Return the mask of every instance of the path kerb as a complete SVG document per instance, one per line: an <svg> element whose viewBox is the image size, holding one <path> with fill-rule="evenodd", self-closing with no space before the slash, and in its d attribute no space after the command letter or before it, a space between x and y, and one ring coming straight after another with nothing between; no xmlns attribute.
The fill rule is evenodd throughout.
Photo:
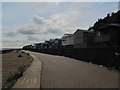
<svg viewBox="0 0 120 90"><path fill-rule="evenodd" d="M19 79L17 81L12 88L35 88L38 89L36 88L40 89L40 84L41 86L40 82L41 78L41 70L42 64L40 60L38 59L40 58L37 58L34 56L30 54L33 58L33 62L31 64L29 68L28 66L28 69L24 72L22 77ZM27 51L23 51L26 52L27 54Z"/></svg>

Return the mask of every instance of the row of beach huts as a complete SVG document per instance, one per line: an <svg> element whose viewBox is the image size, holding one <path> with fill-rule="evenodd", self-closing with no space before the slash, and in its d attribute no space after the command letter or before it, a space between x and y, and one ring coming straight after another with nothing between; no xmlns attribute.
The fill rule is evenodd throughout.
<svg viewBox="0 0 120 90"><path fill-rule="evenodd" d="M51 39L49 41L45 41L42 43L36 43L29 45L24 46L23 49L51 49L66 48L85 48L94 47L109 46L120 46L120 24L114 23L110 23L112 24L102 24L96 27L98 29L94 30L86 30L78 29L72 34L64 34L61 38Z"/></svg>

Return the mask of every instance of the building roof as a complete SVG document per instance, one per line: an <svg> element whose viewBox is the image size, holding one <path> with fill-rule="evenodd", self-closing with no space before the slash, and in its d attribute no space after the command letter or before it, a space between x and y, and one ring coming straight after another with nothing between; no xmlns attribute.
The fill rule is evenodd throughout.
<svg viewBox="0 0 120 90"><path fill-rule="evenodd" d="M93 32L91 31L81 29L77 29L74 33L74 34L78 32Z"/></svg>
<svg viewBox="0 0 120 90"><path fill-rule="evenodd" d="M114 23L110 23L112 24L101 24L96 27L97 29L95 30L102 30L106 28L113 27L115 27L120 28L120 24Z"/></svg>
<svg viewBox="0 0 120 90"><path fill-rule="evenodd" d="M60 38L62 39L73 35L74 34L65 34Z"/></svg>

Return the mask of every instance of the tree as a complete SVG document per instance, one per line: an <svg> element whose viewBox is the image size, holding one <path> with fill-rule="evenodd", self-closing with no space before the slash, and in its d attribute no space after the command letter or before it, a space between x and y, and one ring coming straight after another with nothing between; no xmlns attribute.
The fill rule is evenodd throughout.
<svg viewBox="0 0 120 90"><path fill-rule="evenodd" d="M106 14L108 15L102 19L100 18L101 19L97 19L99 20L95 22L93 26L88 29L89 30L91 30L92 27L93 30L97 29L96 26L99 26L101 24L107 24L116 23L120 24L120 11L119 11L115 13L114 12L110 14L111 13Z"/></svg>

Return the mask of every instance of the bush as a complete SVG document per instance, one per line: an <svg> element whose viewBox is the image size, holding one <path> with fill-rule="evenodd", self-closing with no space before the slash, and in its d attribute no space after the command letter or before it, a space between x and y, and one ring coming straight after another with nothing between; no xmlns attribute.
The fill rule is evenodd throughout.
<svg viewBox="0 0 120 90"><path fill-rule="evenodd" d="M22 55L18 55L18 57L22 57Z"/></svg>
<svg viewBox="0 0 120 90"><path fill-rule="evenodd" d="M31 54L27 53L28 56L31 56L29 55Z"/></svg>

